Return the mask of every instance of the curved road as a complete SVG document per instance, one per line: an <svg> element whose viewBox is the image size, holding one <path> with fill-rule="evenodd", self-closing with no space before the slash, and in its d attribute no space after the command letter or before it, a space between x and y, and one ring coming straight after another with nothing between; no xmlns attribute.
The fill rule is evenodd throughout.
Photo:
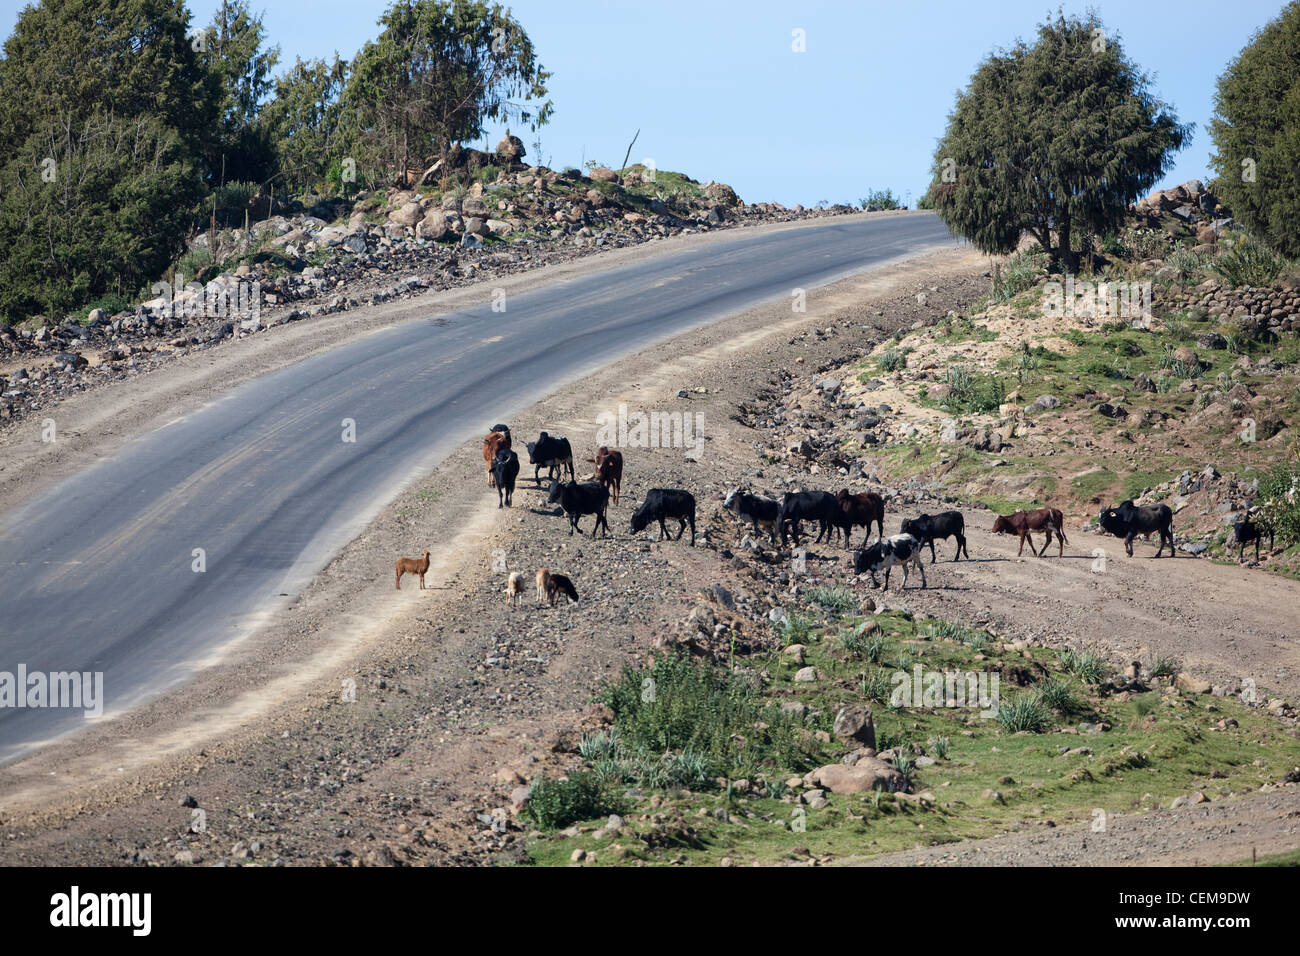
<svg viewBox="0 0 1300 956"><path fill-rule="evenodd" d="M0 764L84 723L83 710L21 707L5 700L4 673L103 672L104 712L119 712L184 679L204 655L255 628L258 614L284 606L389 501L463 442L570 381L634 350L802 288L822 285L887 261L955 243L932 215L851 220L727 239L512 295L503 314L484 306L393 327L244 384L197 412L127 443L119 452L0 518ZM343 441L343 419L355 421L355 442ZM204 554L205 571L194 570L196 548ZM398 389L405 398L398 406L389 397Z"/></svg>

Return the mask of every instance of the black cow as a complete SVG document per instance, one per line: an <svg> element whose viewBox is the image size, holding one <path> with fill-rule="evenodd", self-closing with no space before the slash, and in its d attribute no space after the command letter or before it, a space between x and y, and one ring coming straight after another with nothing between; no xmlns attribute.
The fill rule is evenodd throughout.
<svg viewBox="0 0 1300 956"><path fill-rule="evenodd" d="M573 456L570 444L567 438L550 436L545 432L541 432L538 441L525 444L529 453L529 463L535 464L535 482L540 488L540 467L548 467L548 480L563 476L563 469L567 466L571 483L575 478Z"/></svg>
<svg viewBox="0 0 1300 956"><path fill-rule="evenodd" d="M1149 540L1150 533L1159 532L1160 544L1156 557L1160 557L1167 542L1171 557L1175 557L1172 529L1172 510L1168 505L1158 504L1136 506L1132 500L1126 500L1116 508L1103 508L1099 515L1099 524L1103 531L1125 539L1126 551L1129 557L1133 556L1132 542L1139 533Z"/></svg>
<svg viewBox="0 0 1300 956"><path fill-rule="evenodd" d="M748 493L739 488L730 490L725 499L723 507L742 520L751 521L753 533L757 535L760 524L766 528L773 544L776 540L776 530L780 512L780 503L773 499Z"/></svg>
<svg viewBox="0 0 1300 956"><path fill-rule="evenodd" d="M914 566L921 573L923 590L927 587L924 569L920 559L921 553L921 544L912 534L898 534L886 539L880 540L866 548L858 550L854 559L854 574L869 572L874 584L879 585L875 573L883 569L885 573L885 582L884 587L887 591L890 571L894 565L902 565L904 578L902 587L906 587L910 567Z"/></svg>
<svg viewBox="0 0 1300 956"><path fill-rule="evenodd" d="M832 530L836 528L839 517L839 508L835 496L823 491L805 491L803 492L787 492L783 497L778 518L778 525L783 547L787 544L787 523L794 538L795 546L799 544L799 522L805 520L819 522L818 544L825 535L828 541Z"/></svg>
<svg viewBox="0 0 1300 956"><path fill-rule="evenodd" d="M548 496L548 504L559 503L569 518L571 536L576 531L583 533L578 523L581 517L587 514L594 514L597 520L592 530L593 538L597 530L603 526L604 536L608 536L609 530L605 514L608 503L608 491L603 485L593 482L579 484L573 481L563 484L556 480L552 480Z"/></svg>
<svg viewBox="0 0 1300 956"><path fill-rule="evenodd" d="M518 456L514 451L509 449L498 452L493 462L493 474L499 498L499 508L503 506L512 506L512 497L520 467Z"/></svg>
<svg viewBox="0 0 1300 956"><path fill-rule="evenodd" d="M900 533L913 535L923 547L928 545L932 554L932 565L936 559L934 544L935 539L947 540L950 536L956 538L957 548L953 561L958 561L963 553L970 559L964 532L964 517L959 511L949 511L934 516L923 514L916 518L903 521L900 529Z"/></svg>
<svg viewBox="0 0 1300 956"><path fill-rule="evenodd" d="M665 519L675 519L681 522L676 540L680 540L688 523L691 531L690 545L694 547L696 503L693 495L687 491L675 489L652 489L647 492L644 502L636 509L631 518L631 529L633 533L639 533L652 521L658 521L661 531L658 541L670 536L665 527Z"/></svg>
<svg viewBox="0 0 1300 956"><path fill-rule="evenodd" d="M1268 551L1272 551L1274 547L1274 534L1273 529L1257 519L1245 518L1235 524L1233 528L1233 540L1239 543L1239 561L1244 559L1244 546L1254 541L1255 549L1255 560L1258 564L1260 543L1263 537L1267 536L1269 540Z"/></svg>

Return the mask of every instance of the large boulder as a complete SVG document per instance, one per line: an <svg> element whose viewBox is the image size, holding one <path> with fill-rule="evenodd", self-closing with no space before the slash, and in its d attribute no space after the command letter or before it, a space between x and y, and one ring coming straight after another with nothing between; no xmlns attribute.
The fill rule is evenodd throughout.
<svg viewBox="0 0 1300 956"><path fill-rule="evenodd" d="M489 213L487 205L481 198L473 197L467 197L462 201L461 212L467 217L486 218Z"/></svg>
<svg viewBox="0 0 1300 956"><path fill-rule="evenodd" d="M508 165L518 164L526 154L523 142L520 138L507 132L499 142L496 148L497 156Z"/></svg>
<svg viewBox="0 0 1300 956"><path fill-rule="evenodd" d="M614 182L618 181L618 175L612 170L606 167L600 166L596 166L590 172L590 178L597 181Z"/></svg>
<svg viewBox="0 0 1300 956"><path fill-rule="evenodd" d="M409 201L390 212L388 218L389 222L404 227L413 227L423 218L424 212L419 203L414 201Z"/></svg>
<svg viewBox="0 0 1300 956"><path fill-rule="evenodd" d="M866 793L873 790L902 791L907 789L907 779L888 762L875 757L862 757L854 765L836 764L824 766L808 773L802 780L806 786L819 786L838 794Z"/></svg>
<svg viewBox="0 0 1300 956"><path fill-rule="evenodd" d="M840 708L835 717L833 728L833 732L837 738L846 743L874 749L876 745L876 738L872 712L870 708L862 705L847 705Z"/></svg>
<svg viewBox="0 0 1300 956"><path fill-rule="evenodd" d="M723 183L711 182L704 187L705 196L709 199L730 206L738 205L740 200L733 188Z"/></svg>
<svg viewBox="0 0 1300 956"><path fill-rule="evenodd" d="M446 213L439 209L434 209L429 212L416 228L416 236L433 241L438 241L448 237L453 231L450 224L450 220Z"/></svg>

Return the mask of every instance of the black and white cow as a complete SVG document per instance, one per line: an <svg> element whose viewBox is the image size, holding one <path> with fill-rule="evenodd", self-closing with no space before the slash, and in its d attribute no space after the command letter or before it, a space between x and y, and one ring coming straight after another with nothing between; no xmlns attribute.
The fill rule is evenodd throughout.
<svg viewBox="0 0 1300 956"><path fill-rule="evenodd" d="M898 534L877 542L855 553L854 574L870 573L873 583L878 586L877 572L883 570L885 574L884 589L888 588L890 571L894 565L902 565L904 578L902 587L906 587L910 568L914 567L921 573L923 589L927 587L924 569L920 559L922 545L912 534Z"/></svg>

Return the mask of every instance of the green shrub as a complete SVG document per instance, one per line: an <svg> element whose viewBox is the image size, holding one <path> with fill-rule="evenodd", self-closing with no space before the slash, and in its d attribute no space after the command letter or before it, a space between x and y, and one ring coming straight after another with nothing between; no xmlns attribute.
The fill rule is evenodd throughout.
<svg viewBox="0 0 1300 956"><path fill-rule="evenodd" d="M1062 667L1070 674L1083 683L1089 685L1099 684L1105 677L1105 667L1104 662L1100 655L1092 651L1067 648L1059 652L1059 660Z"/></svg>
<svg viewBox="0 0 1300 956"><path fill-rule="evenodd" d="M541 829L552 830L563 828L573 823L614 813L626 812L626 802L609 791L593 773L584 771L562 780L540 779L531 786L529 798L522 815L536 823Z"/></svg>
<svg viewBox="0 0 1300 956"><path fill-rule="evenodd" d="M879 630L869 633L865 624L841 636L841 643L847 653L854 658L868 661L875 664L881 663L887 646L886 636Z"/></svg>
<svg viewBox="0 0 1300 956"><path fill-rule="evenodd" d="M1287 260L1250 235L1244 235L1234 243L1228 251L1219 255L1214 261L1213 270L1223 281L1232 286L1266 286L1271 284L1288 264Z"/></svg>
<svg viewBox="0 0 1300 956"><path fill-rule="evenodd" d="M1261 504L1258 520L1265 527L1271 528L1277 540L1284 548L1300 542L1300 464L1284 464L1276 467L1260 482L1258 492Z"/></svg>
<svg viewBox="0 0 1300 956"><path fill-rule="evenodd" d="M661 655L649 665L637 668L626 663L618 681L605 683L599 698L614 711L620 746L631 757L657 763L665 754L675 753L682 759L669 765L668 776L686 774L701 778L695 784L719 777L754 776L766 760L794 771L808 770L811 758L803 748L795 720L763 697L745 678L708 661L694 662L686 655ZM763 733L755 732L756 723L768 725Z"/></svg>
<svg viewBox="0 0 1300 956"><path fill-rule="evenodd" d="M1034 287L1047 270L1048 256L1040 250L1024 250L1011 255L1006 261L995 268L991 298L994 303L1006 302L1018 294Z"/></svg>
<svg viewBox="0 0 1300 956"><path fill-rule="evenodd" d="M997 719L1004 730L1013 733L1024 731L1035 733L1042 733L1049 729L1052 723L1051 713L1039 699L1036 694L1022 693L1008 702L999 704Z"/></svg>
<svg viewBox="0 0 1300 956"><path fill-rule="evenodd" d="M937 760L947 760L950 750L950 738L946 736L938 736L928 741L928 747L931 755Z"/></svg>
<svg viewBox="0 0 1300 956"><path fill-rule="evenodd" d="M867 209L870 205L875 205L885 210L891 210L898 209L901 204L899 199L893 193L891 189L874 189L868 191L867 195L859 200L860 208Z"/></svg>

